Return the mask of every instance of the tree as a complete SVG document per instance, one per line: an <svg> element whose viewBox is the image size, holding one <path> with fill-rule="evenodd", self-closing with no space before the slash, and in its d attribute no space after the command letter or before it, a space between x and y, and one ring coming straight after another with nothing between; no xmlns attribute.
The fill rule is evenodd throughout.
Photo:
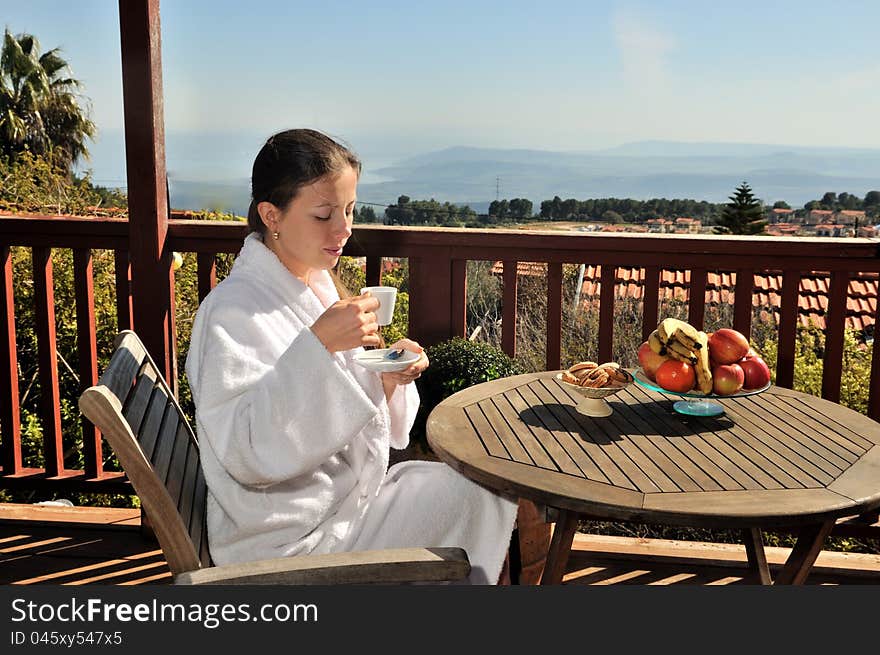
<svg viewBox="0 0 880 655"><path fill-rule="evenodd" d="M781 200L774 202L773 208L776 209L791 209L790 205L786 202L782 200Z"/></svg>
<svg viewBox="0 0 880 655"><path fill-rule="evenodd" d="M354 216L357 223L377 223L377 218L376 213L372 207L367 205L361 205L355 209Z"/></svg>
<svg viewBox="0 0 880 655"><path fill-rule="evenodd" d="M523 219L531 217L533 209L533 204L531 200L520 198L515 198L510 200L509 209L511 217Z"/></svg>
<svg viewBox="0 0 880 655"><path fill-rule="evenodd" d="M875 190L871 190L866 193L864 200L864 207L876 206L880 205L880 191Z"/></svg>
<svg viewBox="0 0 880 655"><path fill-rule="evenodd" d="M761 202L755 198L748 184L744 181L729 198L731 202L726 205L714 228L715 234L744 234L748 235L762 233L767 222L764 218L764 212Z"/></svg>
<svg viewBox="0 0 880 655"><path fill-rule="evenodd" d="M68 63L60 56L58 47L42 54L36 37L29 34L13 35L6 29L0 59L0 154L12 160L26 150L41 155L52 153L54 159L68 172L80 158L89 158L85 140L94 137L96 128L81 105L78 93L82 83L66 75L69 71Z"/></svg>
<svg viewBox="0 0 880 655"><path fill-rule="evenodd" d="M838 199L836 192L826 192L823 196L820 202L825 209L833 210L837 208Z"/></svg>

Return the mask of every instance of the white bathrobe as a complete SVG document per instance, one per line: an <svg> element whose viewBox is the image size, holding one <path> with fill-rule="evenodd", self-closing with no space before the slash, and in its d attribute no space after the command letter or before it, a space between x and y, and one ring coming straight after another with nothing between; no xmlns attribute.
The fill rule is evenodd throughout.
<svg viewBox="0 0 880 655"><path fill-rule="evenodd" d="M204 299L195 318L186 369L196 408L196 424L203 470L208 488L207 523L212 560L221 564L301 554L416 546L460 546L467 551L472 564L471 583L494 583L499 576L516 515L516 505L473 483L442 463L405 461L388 470L389 447L404 448L420 402L414 383L397 388L387 403L380 376L357 365L352 358L360 349L329 354L309 327L339 297L326 270L313 273L307 286L290 273L255 233L246 240L229 276Z"/></svg>

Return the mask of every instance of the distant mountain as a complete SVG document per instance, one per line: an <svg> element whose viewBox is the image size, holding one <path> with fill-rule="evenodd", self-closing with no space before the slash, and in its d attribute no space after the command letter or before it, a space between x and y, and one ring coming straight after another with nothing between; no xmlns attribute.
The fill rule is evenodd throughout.
<svg viewBox="0 0 880 655"><path fill-rule="evenodd" d="M501 149L458 146L410 157L378 170L371 170L359 186L359 200L384 205L395 203L399 195L465 204L482 213L497 196L508 199L519 197L531 199L537 212L541 201L557 196L581 200L610 197L639 199L674 198L726 202L739 182L747 181L757 196L768 204L782 199L797 208L829 191L848 192L861 197L869 190L880 189L880 149L828 148L762 144L694 143L650 141L627 144L610 149L580 152L525 149ZM181 209L217 208L244 216L249 203L249 179L231 179L224 181L181 180L172 177L172 206Z"/></svg>
<svg viewBox="0 0 880 655"><path fill-rule="evenodd" d="M530 199L538 210L541 201L555 197L583 199L620 196L642 200L659 197L725 202L738 184L747 180L757 196L769 204L782 199L797 207L830 191L848 192L862 197L869 190L880 188L880 150L800 147L752 144L705 144L662 142L641 142L600 151L578 152L558 152L538 150L455 147L412 157L378 171L387 181L359 186L361 199L379 203L393 203L401 193L416 199L434 199L453 202L490 202L498 195L502 198L524 197Z"/></svg>

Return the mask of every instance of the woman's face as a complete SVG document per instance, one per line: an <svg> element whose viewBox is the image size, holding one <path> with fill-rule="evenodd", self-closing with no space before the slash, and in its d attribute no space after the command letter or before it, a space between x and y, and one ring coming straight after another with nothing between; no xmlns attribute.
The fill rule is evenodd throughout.
<svg viewBox="0 0 880 655"><path fill-rule="evenodd" d="M307 284L312 271L331 269L337 264L343 248L352 233L353 212L356 199L357 173L353 168L349 167L334 178L324 178L302 188L283 212L269 202L259 203L258 208L268 231L263 241L294 275ZM276 231L280 234L276 241L271 234Z"/></svg>

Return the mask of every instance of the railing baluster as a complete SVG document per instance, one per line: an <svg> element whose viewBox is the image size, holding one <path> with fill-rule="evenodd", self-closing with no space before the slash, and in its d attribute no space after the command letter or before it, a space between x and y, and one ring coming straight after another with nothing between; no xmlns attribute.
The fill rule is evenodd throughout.
<svg viewBox="0 0 880 655"><path fill-rule="evenodd" d="M602 264L600 278L600 305L598 351L599 362L607 362L612 360L614 320L614 297L617 267L610 264Z"/></svg>
<svg viewBox="0 0 880 655"><path fill-rule="evenodd" d="M38 341L38 362L40 381L40 413L43 436L44 467L48 477L56 477L64 470L57 361L53 279L53 268L50 247L33 247L34 293L36 329Z"/></svg>
<svg viewBox="0 0 880 655"><path fill-rule="evenodd" d="M704 325L705 301L707 281L707 272L705 268L700 268L694 267L690 273L689 299L688 322L701 331Z"/></svg>
<svg viewBox="0 0 880 655"><path fill-rule="evenodd" d="M114 250L115 266L115 275L117 318L117 327L119 331L131 329L132 321L131 273L129 255L127 251L119 250Z"/></svg>
<svg viewBox="0 0 880 655"><path fill-rule="evenodd" d="M198 294L200 303L216 285L216 257L215 253L207 253L201 252L197 254L197 266Z"/></svg>
<svg viewBox="0 0 880 655"><path fill-rule="evenodd" d="M561 334L562 312L562 282L563 276L561 263L548 263L547 292L546 342L546 370L554 370L561 367Z"/></svg>
<svg viewBox="0 0 880 655"><path fill-rule="evenodd" d="M734 315L733 328L743 334L747 339L751 339L752 308L753 304L754 272L752 269L737 269L736 274Z"/></svg>
<svg viewBox="0 0 880 655"><path fill-rule="evenodd" d="M517 323L516 319L517 297L517 285L518 263L514 260L503 260L503 301L502 324L502 348L511 358L516 356L516 335Z"/></svg>
<svg viewBox="0 0 880 655"><path fill-rule="evenodd" d="M20 473L22 466L20 432L20 410L15 322L12 255L10 247L4 246L0 248L0 307L3 311L4 318L0 322L0 438L0 449L3 453L0 457L4 475L14 475Z"/></svg>
<svg viewBox="0 0 880 655"><path fill-rule="evenodd" d="M467 337L467 260L452 260L452 267L451 312L452 320L453 336L458 336Z"/></svg>
<svg viewBox="0 0 880 655"><path fill-rule="evenodd" d="M794 380L794 365L797 329L799 319L798 312L799 301L800 271L784 270L782 276L782 288L781 295L775 384L788 388L793 388Z"/></svg>
<svg viewBox="0 0 880 655"><path fill-rule="evenodd" d="M366 269L365 274L366 286L377 286L381 285L382 273L382 257L376 256L368 256L366 259ZM352 290L356 292L360 290Z"/></svg>
<svg viewBox="0 0 880 655"><path fill-rule="evenodd" d="M646 266L644 269L644 281L642 289L643 305L643 317L642 334L643 340L647 340L649 336L658 325L660 266Z"/></svg>
<svg viewBox="0 0 880 655"><path fill-rule="evenodd" d="M78 368L80 393L98 382L93 273L93 263L91 251L87 249L74 249L73 253L76 308ZM101 435L95 426L83 415L81 422L84 469L86 479L100 477L103 471Z"/></svg>
<svg viewBox="0 0 880 655"><path fill-rule="evenodd" d="M877 287L875 287L875 310L872 337L872 355L871 362L870 383L868 396L867 411L868 416L877 421L880 421L880 341L880 326L878 326L878 320L880 320L880 280L878 275L877 282Z"/></svg>
<svg viewBox="0 0 880 655"><path fill-rule="evenodd" d="M828 293L828 310L826 314L825 337L822 382L822 397L833 402L839 402L843 359L844 334L847 303L847 295L849 284L849 273L845 271L832 271Z"/></svg>

